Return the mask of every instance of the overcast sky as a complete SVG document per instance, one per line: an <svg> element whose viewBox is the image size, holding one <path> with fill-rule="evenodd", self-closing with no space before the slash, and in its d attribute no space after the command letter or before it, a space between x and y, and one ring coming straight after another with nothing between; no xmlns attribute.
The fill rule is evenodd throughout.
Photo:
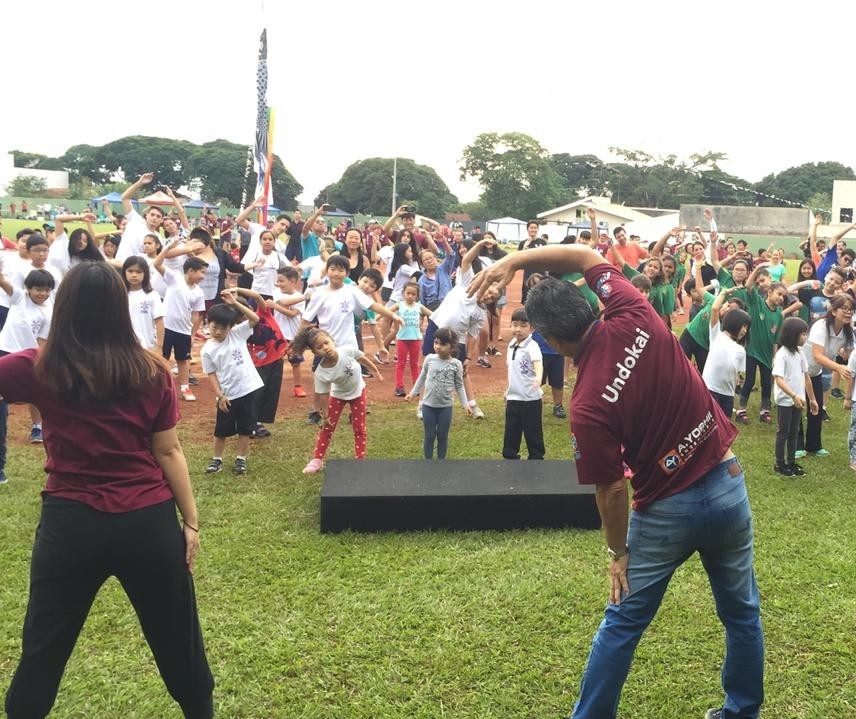
<svg viewBox="0 0 856 719"><path fill-rule="evenodd" d="M628 147L658 154L722 151L729 155L723 169L752 181L803 162L833 160L855 167L853 39L856 2L781 3L766 0L708 3L616 0L600 3L512 2L467 0L402 3L380 0L311 2L208 0L174 0L166 4L31 0L4 7L4 95L0 150L21 150L56 155L75 143L100 145L126 135L152 135L201 142L221 138L244 144L253 141L257 37L264 22L269 32L269 102L278 113L274 149L305 189L300 199L307 202L355 161L370 157L408 157L433 167L462 201L477 199L478 185L460 182L458 167L463 148L480 133L519 131L532 135L551 152L591 153L608 160L608 146Z"/></svg>

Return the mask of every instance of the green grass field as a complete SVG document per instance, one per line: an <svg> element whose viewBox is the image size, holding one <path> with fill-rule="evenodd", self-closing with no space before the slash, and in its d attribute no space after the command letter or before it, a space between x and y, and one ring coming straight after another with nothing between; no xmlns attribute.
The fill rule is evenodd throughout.
<svg viewBox="0 0 856 719"><path fill-rule="evenodd" d="M320 478L301 475L315 433L297 417L273 427L276 436L252 447L249 476L238 480L226 473L210 477L201 472L209 454L209 422L188 409L181 431L199 503L202 545L196 578L201 619L215 681L217 716L235 718L462 719L566 717L574 698L590 641L601 617L607 594L605 547L599 531L438 532L323 536L318 532ZM806 459L807 477L797 480L772 475L774 425L744 427L735 448L744 464L756 522L757 569L767 642L767 717L849 718L856 715L856 644L853 640L856 527L851 516L855 474L847 467L847 418L837 402L823 431L831 457ZM620 716L642 719L698 717L721 701L718 675L724 640L701 566L695 558L677 572L659 614L640 645L622 700ZM180 714L163 687L132 610L117 583L111 579L99 595L66 672L52 717L81 719L94 717L177 718ZM19 655L21 626L27 599L28 562L39 510L43 449L15 442L10 449L9 484L0 487L4 519L0 527L0 674L4 691ZM369 418L369 454L374 457L418 457L422 432L411 405L376 406ZM483 424L456 414L450 441L451 457L498 457L502 433L501 399L483 401L488 418ZM566 423L545 415L545 435L550 458L570 457ZM331 457L350 457L351 436L345 423L334 440Z"/></svg>

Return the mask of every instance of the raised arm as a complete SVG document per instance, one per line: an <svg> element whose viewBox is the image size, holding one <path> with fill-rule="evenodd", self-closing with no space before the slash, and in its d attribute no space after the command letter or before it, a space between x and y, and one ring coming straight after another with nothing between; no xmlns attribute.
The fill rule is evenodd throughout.
<svg viewBox="0 0 856 719"><path fill-rule="evenodd" d="M723 288L717 295L711 307L709 320L711 329L719 323L719 316L722 306L725 302L727 297L739 288L734 287L729 288Z"/></svg>
<svg viewBox="0 0 856 719"><path fill-rule="evenodd" d="M760 270L765 268L769 266L770 262L763 262L756 265L756 266L748 277L745 283L745 289L748 290L754 287L755 281Z"/></svg>
<svg viewBox="0 0 856 719"><path fill-rule="evenodd" d="M718 237L718 232L712 230L709 235L708 256L711 265L718 275L721 266L717 249Z"/></svg>
<svg viewBox="0 0 856 719"><path fill-rule="evenodd" d="M467 251L462 258L460 268L461 272L464 273L468 272L471 268L473 261L479 256L481 249L491 241L483 239L474 244L472 248Z"/></svg>
<svg viewBox="0 0 856 719"><path fill-rule="evenodd" d="M267 197L261 196L255 200L246 208L239 213L235 220L236 227L240 227L246 230L248 227L249 219L253 212L256 212L267 205Z"/></svg>
<svg viewBox="0 0 856 719"><path fill-rule="evenodd" d="M821 257L817 247L817 228L822 222L822 217L819 213L814 215L809 237L810 256L816 267L820 264Z"/></svg>
<svg viewBox="0 0 856 719"><path fill-rule="evenodd" d="M834 245L840 240L849 232L854 229L856 229L856 223L853 223L847 227L836 235L831 239L829 245Z"/></svg>
<svg viewBox="0 0 856 719"><path fill-rule="evenodd" d="M382 230L383 236L389 237L394 224L396 224L399 216L405 212L405 206L400 206L395 212L387 221L383 226Z"/></svg>
<svg viewBox="0 0 856 719"><path fill-rule="evenodd" d="M508 285L518 270L525 269L536 271L548 271L560 274L576 272L585 273L596 266L607 264L606 260L599 253L584 245L554 245L534 248L523 252L517 252L509 254L475 276L467 291L470 296L477 294L480 298L491 284L497 283L499 290Z"/></svg>
<svg viewBox="0 0 856 719"><path fill-rule="evenodd" d="M167 186L166 191L176 207L179 217L181 226L186 230L190 231L190 225L184 208L176 197L172 189Z"/></svg>
<svg viewBox="0 0 856 719"><path fill-rule="evenodd" d="M82 222L91 223L97 220L97 217L91 213L84 213L80 214L65 214L56 216L54 220L56 235L58 237L66 232L64 223L69 222Z"/></svg>
<svg viewBox="0 0 856 719"><path fill-rule="evenodd" d="M660 257L670 237L674 236L680 231L680 227L674 227L658 240L655 244L650 253L652 257Z"/></svg>
<svg viewBox="0 0 856 719"><path fill-rule="evenodd" d="M318 208L316 208L310 217L305 221L301 235L303 238L307 238L318 218L322 216L327 208L331 208L329 204L325 203Z"/></svg>
<svg viewBox="0 0 856 719"><path fill-rule="evenodd" d="M151 183L154 177L154 173L148 172L140 176L138 180L127 188L122 195L121 199L122 201L123 211L127 216L133 209L132 199L137 191L143 186Z"/></svg>
<svg viewBox="0 0 856 719"><path fill-rule="evenodd" d="M115 217L112 212L109 201L106 198L101 200L102 207L106 220L111 223L115 224Z"/></svg>
<svg viewBox="0 0 856 719"><path fill-rule="evenodd" d="M255 327L260 322L258 315L251 309L242 303L238 302L235 294L241 287L223 290L220 295L224 302L237 310L246 317L251 327ZM258 295L260 301L264 304L264 300Z"/></svg>

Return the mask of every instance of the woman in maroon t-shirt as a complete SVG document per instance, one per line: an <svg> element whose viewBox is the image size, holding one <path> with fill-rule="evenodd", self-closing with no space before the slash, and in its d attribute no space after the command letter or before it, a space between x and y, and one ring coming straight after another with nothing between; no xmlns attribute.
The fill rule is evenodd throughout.
<svg viewBox="0 0 856 719"><path fill-rule="evenodd" d="M31 350L0 357L0 393L8 402L32 402L43 414L47 480L31 563L29 602L23 630L22 655L5 700L9 718L47 716L53 704L64 669L99 588L111 575L117 578L132 602L167 688L187 717L203 719L213 716L213 681L205 655L191 574L199 546L199 524L186 461L175 430L179 416L174 385L166 364L140 346L131 325L125 288L118 273L106 263L84 262L70 269L57 292L50 335L42 351ZM183 518L183 528L176 522L176 505Z"/></svg>

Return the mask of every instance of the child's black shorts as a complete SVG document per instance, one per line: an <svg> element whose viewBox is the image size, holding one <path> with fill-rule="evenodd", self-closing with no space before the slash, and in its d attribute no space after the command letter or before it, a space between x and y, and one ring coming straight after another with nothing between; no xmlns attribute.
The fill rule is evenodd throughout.
<svg viewBox="0 0 856 719"><path fill-rule="evenodd" d="M236 435L249 436L256 428L255 401L256 391L230 401L230 408L226 413L217 408L216 422L213 436L221 438L230 437Z"/></svg>

